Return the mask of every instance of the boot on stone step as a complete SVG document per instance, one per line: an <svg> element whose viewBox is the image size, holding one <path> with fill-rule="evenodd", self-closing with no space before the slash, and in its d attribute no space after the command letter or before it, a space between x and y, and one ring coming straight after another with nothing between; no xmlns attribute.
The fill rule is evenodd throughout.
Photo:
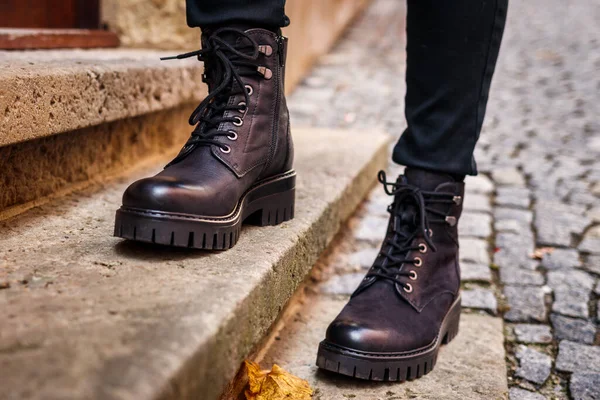
<svg viewBox="0 0 600 400"><path fill-rule="evenodd" d="M124 193L122 207L117 211L114 236L138 241L189 248L222 250L231 248L239 239L241 226L244 221L262 225L275 225L294 218L295 174L293 168L293 146L290 134L289 115L284 94L284 75L287 40L279 34L265 29L241 29L225 27L203 31L201 50L168 58L185 58L195 56L205 64L204 81L208 84L209 94L190 116L190 124L195 127L189 139L176 158L155 176L135 181Z"/></svg>

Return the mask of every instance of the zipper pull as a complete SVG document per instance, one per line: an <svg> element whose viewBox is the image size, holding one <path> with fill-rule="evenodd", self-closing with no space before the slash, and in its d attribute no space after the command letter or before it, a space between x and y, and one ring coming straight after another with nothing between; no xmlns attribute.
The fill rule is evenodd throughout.
<svg viewBox="0 0 600 400"><path fill-rule="evenodd" d="M283 67L285 63L284 55L285 45L285 39L282 35L277 38L278 49L278 53L280 65L281 66Z"/></svg>

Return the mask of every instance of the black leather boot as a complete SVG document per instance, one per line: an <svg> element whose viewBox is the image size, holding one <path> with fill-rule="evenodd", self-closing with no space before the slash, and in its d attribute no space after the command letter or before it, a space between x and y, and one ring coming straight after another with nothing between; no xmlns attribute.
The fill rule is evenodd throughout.
<svg viewBox="0 0 600 400"><path fill-rule="evenodd" d="M394 183L386 182L384 172L379 177L387 193L394 196L394 203L388 207L391 217L381 250L373 265L345 307L327 329L326 338L319 346L317 364L320 368L367 380L402 381L418 378L432 370L435 365L440 345L453 339L458 331L461 307L459 294L460 280L457 223L462 210L464 183L455 181L451 177L415 169L409 169Z"/></svg>
<svg viewBox="0 0 600 400"><path fill-rule="evenodd" d="M290 136L289 115L284 95L284 68L286 57L287 39L268 30L260 29L241 30L230 28L222 28L211 32L204 31L201 50L169 58L184 58L195 56L206 64L204 81L209 85L209 94L190 117L190 124L195 127L190 138L176 158L155 176L137 181L128 188L123 197L123 205L116 213L115 236L145 242L201 249L229 249L238 241L242 222L247 221L262 225L275 225L294 217L295 173L292 169L293 155L293 144Z"/></svg>

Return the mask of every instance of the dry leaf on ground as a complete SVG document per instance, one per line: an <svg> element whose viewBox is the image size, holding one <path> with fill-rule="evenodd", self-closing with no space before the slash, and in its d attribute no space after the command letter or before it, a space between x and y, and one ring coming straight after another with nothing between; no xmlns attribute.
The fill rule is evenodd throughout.
<svg viewBox="0 0 600 400"><path fill-rule="evenodd" d="M277 365L274 364L271 371L261 371L259 365L246 359L245 364L249 381L247 389L245 393L247 400L311 400L313 392L308 382L289 373Z"/></svg>

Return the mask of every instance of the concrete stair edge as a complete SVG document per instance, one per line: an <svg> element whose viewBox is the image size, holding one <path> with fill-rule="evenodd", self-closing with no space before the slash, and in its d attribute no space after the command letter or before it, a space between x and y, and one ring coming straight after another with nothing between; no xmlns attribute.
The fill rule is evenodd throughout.
<svg viewBox="0 0 600 400"><path fill-rule="evenodd" d="M11 287L0 292L0 302L8 317L0 338L0 369L7 371L4 391L15 398L196 398L215 399L237 370L239 363L261 339L278 314L342 224L360 203L374 182L377 171L387 164L388 135L371 132L367 141L364 133L296 128L298 185L297 219L279 226L267 228L245 228L240 242L232 251L210 255L150 248L109 238L113 208L117 207L125 182L107 185L98 193L88 191L46 204L15 218L0 223L0 264L7 273L0 280L8 282Z"/></svg>

